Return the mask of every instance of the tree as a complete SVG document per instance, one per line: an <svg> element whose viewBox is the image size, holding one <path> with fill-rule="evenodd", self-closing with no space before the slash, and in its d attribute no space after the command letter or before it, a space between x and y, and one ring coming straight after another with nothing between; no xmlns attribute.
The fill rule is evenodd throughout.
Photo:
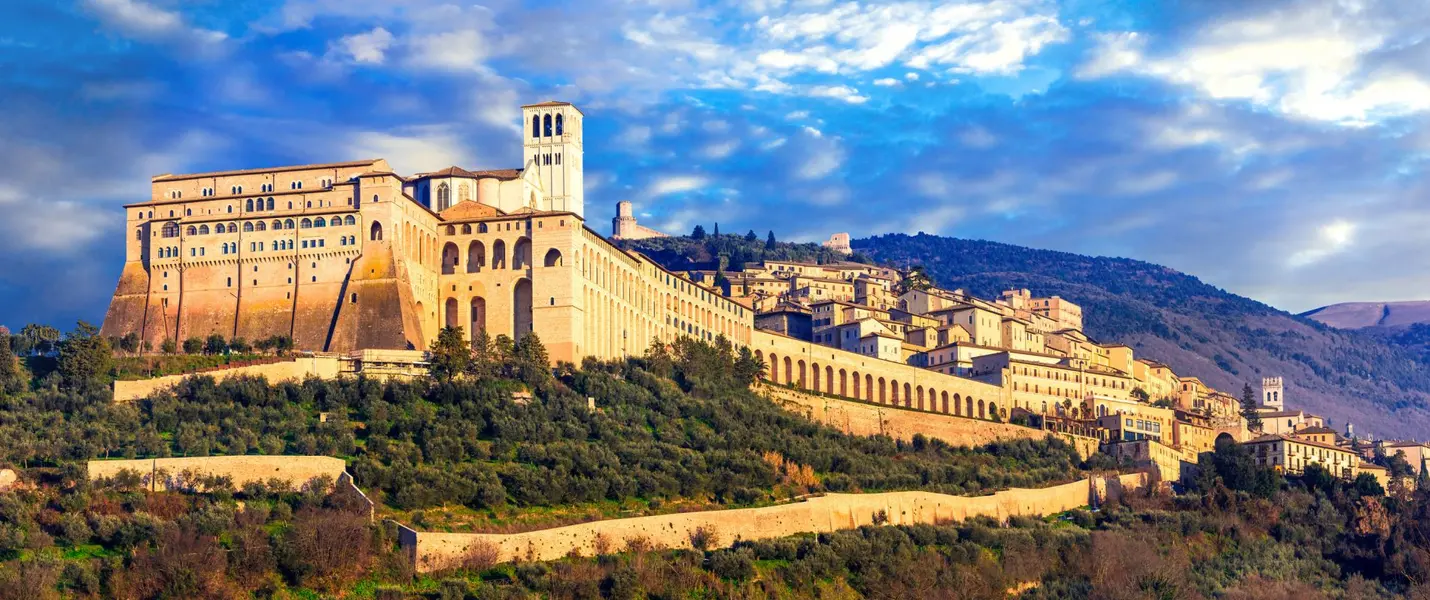
<svg viewBox="0 0 1430 600"><path fill-rule="evenodd" d="M59 330L50 326L31 323L24 326L18 336L21 345L14 350L20 354L49 354L54 348L61 336Z"/></svg>
<svg viewBox="0 0 1430 600"><path fill-rule="evenodd" d="M919 290L927 290L933 287L933 283L922 265L916 265L906 272L903 277L897 285L897 292L901 295L910 291Z"/></svg>
<svg viewBox="0 0 1430 600"><path fill-rule="evenodd" d="M16 394L23 390L29 378L17 357L13 353L7 339L0 339L0 394Z"/></svg>
<svg viewBox="0 0 1430 600"><path fill-rule="evenodd" d="M178 348L176 342L172 339L165 338L161 344L161 351L162 353L171 355L176 353Z"/></svg>
<svg viewBox="0 0 1430 600"><path fill-rule="evenodd" d="M748 242L756 242L758 239L758 235L751 228L745 236L745 240Z"/></svg>
<svg viewBox="0 0 1430 600"><path fill-rule="evenodd" d="M776 238L774 232L770 230L766 241L765 248L767 250L772 250L776 247L777 243Z"/></svg>
<svg viewBox="0 0 1430 600"><path fill-rule="evenodd" d="M712 234L714 238L718 238L720 235L718 223L717 221L715 224L714 222L713 232Z"/></svg>
<svg viewBox="0 0 1430 600"><path fill-rule="evenodd" d="M701 240L706 237L706 233L702 225L697 224L692 231L691 238L695 240Z"/></svg>
<svg viewBox="0 0 1430 600"><path fill-rule="evenodd" d="M250 353L251 347L247 341L242 337L235 337L230 341L229 346L232 351L238 353Z"/></svg>
<svg viewBox="0 0 1430 600"><path fill-rule="evenodd" d="M545 382L551 378L549 356L544 346L535 332L531 332L522 336L521 340L516 343L515 350L515 364L517 368L517 378L524 382L534 385Z"/></svg>
<svg viewBox="0 0 1430 600"><path fill-rule="evenodd" d="M765 375L767 366L764 361L755 356L753 352L747 347L741 347L738 358L734 366L734 374L737 380L748 386L758 382Z"/></svg>
<svg viewBox="0 0 1430 600"><path fill-rule="evenodd" d="M228 349L228 345L224 337L221 334L215 333L208 336L204 345L204 354L217 355L226 353Z"/></svg>
<svg viewBox="0 0 1430 600"><path fill-rule="evenodd" d="M473 376L482 379L491 378L497 375L500 365L500 361L497 355L495 344L489 334L484 329L476 332L471 344L472 348L472 359L469 371Z"/></svg>
<svg viewBox="0 0 1430 600"><path fill-rule="evenodd" d="M1241 415L1244 420L1249 431L1261 431L1263 427L1257 407L1253 390L1249 383L1243 385L1241 404Z"/></svg>
<svg viewBox="0 0 1430 600"><path fill-rule="evenodd" d="M1150 400L1150 396L1146 390L1139 386L1140 387L1134 387L1130 394L1132 397L1140 402L1146 403Z"/></svg>
<svg viewBox="0 0 1430 600"><path fill-rule="evenodd" d="M196 337L187 338L183 343L183 350L185 354L198 354L202 352L204 347L204 341Z"/></svg>
<svg viewBox="0 0 1430 600"><path fill-rule="evenodd" d="M69 390L84 390L104 385L103 379L112 370L113 354L108 342L98 335L99 331L97 327L83 321L78 321L75 329L66 338L60 347L57 369L63 385Z"/></svg>
<svg viewBox="0 0 1430 600"><path fill-rule="evenodd" d="M429 369L432 376L440 381L449 381L470 368L472 359L470 348L463 338L463 329L459 327L445 327L440 330L429 351Z"/></svg>
<svg viewBox="0 0 1430 600"><path fill-rule="evenodd" d="M140 347L140 341L137 332L129 332L120 338L118 345L121 350L130 353L136 352Z"/></svg>

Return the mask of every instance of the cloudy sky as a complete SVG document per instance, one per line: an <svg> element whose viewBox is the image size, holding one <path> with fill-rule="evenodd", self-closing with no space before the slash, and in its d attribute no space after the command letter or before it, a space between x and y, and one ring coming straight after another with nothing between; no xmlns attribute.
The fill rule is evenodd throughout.
<svg viewBox="0 0 1430 600"><path fill-rule="evenodd" d="M1159 262L1293 312L1339 301L1430 298L1430 39L1430 3L1399 0L1187 0L1175 3L1107 0L855 3L823 0L454 2L441 0L10 0L0 35L0 323L100 321L122 264L122 203L147 199L152 174L384 157L404 173L456 165L475 169L519 166L519 104L553 98L577 102L586 114L587 220L606 232L617 200L632 199L645 223L674 233L719 220L722 231L774 230L781 239L814 240L842 230L857 236L918 231Z"/></svg>

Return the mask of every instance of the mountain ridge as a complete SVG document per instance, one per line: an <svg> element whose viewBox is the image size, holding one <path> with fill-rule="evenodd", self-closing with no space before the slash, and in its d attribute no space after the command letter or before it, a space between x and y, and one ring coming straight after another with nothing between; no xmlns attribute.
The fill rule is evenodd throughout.
<svg viewBox="0 0 1430 600"><path fill-rule="evenodd" d="M1339 303L1321 307L1297 315L1309 318L1330 326L1342 329L1361 329L1373 327L1400 328L1416 324L1430 324L1430 301L1394 301L1390 302L1351 302Z"/></svg>

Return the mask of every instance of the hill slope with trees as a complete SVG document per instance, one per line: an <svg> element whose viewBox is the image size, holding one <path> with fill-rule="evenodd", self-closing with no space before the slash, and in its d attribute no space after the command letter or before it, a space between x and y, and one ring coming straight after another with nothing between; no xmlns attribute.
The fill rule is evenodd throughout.
<svg viewBox="0 0 1430 600"><path fill-rule="evenodd" d="M893 234L852 241L856 251L876 261L905 266L922 264L940 287L961 288L979 297L994 298L1008 288L1029 288L1037 296L1059 295L1084 307L1086 333L1101 341L1124 343L1136 349L1138 356L1166 362L1179 374L1196 376L1218 389L1234 394L1246 383L1258 387L1262 376L1283 376L1286 380L1288 405L1326 416L1340 429L1349 421L1359 433L1426 438L1430 425L1430 368L1420 354L1373 335L1335 329L1211 286L1190 275L1162 266L1124 258L1091 257L991 242L924 235Z"/></svg>

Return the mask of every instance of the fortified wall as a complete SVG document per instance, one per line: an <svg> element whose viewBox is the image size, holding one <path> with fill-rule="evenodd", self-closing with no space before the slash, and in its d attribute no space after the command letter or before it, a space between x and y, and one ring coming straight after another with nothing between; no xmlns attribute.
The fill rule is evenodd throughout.
<svg viewBox="0 0 1430 600"><path fill-rule="evenodd" d="M786 409L849 434L860 436L885 435L894 439L908 441L916 434L939 439L955 446L979 447L998 442L1022 439L1041 440L1049 436L1055 436L1072 445L1083 459L1098 451L1100 442L1096 438L1044 431L1010 424L989 422L966 417L938 414L928 414L898 407L877 405L813 395L766 384L761 390L773 401Z"/></svg>
<svg viewBox="0 0 1430 600"><path fill-rule="evenodd" d="M240 376L264 377L270 382L304 379L310 377L333 379L341 372L342 366L338 357L312 355L295 358L291 361L214 370L200 375L210 376L218 381ZM169 389L195 374L181 374L134 381L116 381L114 385L114 401L120 403L132 402L149 396L157 391Z"/></svg>
<svg viewBox="0 0 1430 600"><path fill-rule="evenodd" d="M316 477L327 477L336 482L345 475L345 462L338 458L322 456L254 456L187 457L171 458L115 460L92 460L88 462L88 476L90 480L113 477L125 470L134 471L145 477L151 491L167 490L173 476L188 472L210 476L228 476L237 489L250 482L265 483L277 479L285 482L296 489Z"/></svg>
<svg viewBox="0 0 1430 600"><path fill-rule="evenodd" d="M737 541L775 538L810 532L828 532L876 524L880 520L889 525L934 524L984 516L1002 520L1012 516L1042 516L1090 505L1096 506L1119 492L1145 486L1145 475L1133 474L1106 478L1096 477L1062 485L1038 489L1012 489L981 497L967 497L915 491L872 494L832 494L790 504L770 507L684 513L602 521L516 534L474 534L418 532L403 526L398 540L420 573L458 567L469 551L482 545L494 545L499 551L499 562L521 559L555 560L574 552L589 556L596 552L598 537L608 541L611 548L621 549L628 540L644 539L656 547L691 548L690 534L700 528L715 532L719 546L728 546Z"/></svg>

